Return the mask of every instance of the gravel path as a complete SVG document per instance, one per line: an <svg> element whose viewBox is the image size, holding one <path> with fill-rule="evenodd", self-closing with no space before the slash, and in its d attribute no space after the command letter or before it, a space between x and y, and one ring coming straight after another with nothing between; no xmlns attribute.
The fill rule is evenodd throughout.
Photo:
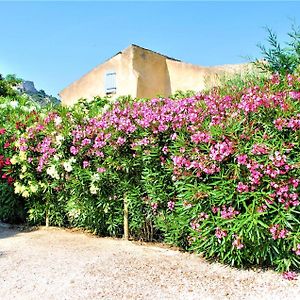
<svg viewBox="0 0 300 300"><path fill-rule="evenodd" d="M250 270L238 270L216 263L210 264L197 256L161 247L150 245L139 245L135 243L109 238L99 238L80 232L72 232L67 230L54 228L40 228L34 231L24 232L0 226L0 299L52 299L185 299L300 299L300 281L287 281L273 271L257 272Z"/></svg>

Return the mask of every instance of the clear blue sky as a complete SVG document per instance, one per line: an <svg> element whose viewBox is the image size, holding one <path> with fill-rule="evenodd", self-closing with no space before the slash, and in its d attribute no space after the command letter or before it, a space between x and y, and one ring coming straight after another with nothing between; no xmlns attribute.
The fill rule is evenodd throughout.
<svg viewBox="0 0 300 300"><path fill-rule="evenodd" d="M300 2L170 2L46 2L0 2L0 73L5 74L12 73L27 80L34 81L37 89L42 89L55 96L61 89L113 55L133 43L190 63L206 66L246 62L245 56L260 57L257 42L264 42L266 37L264 26L269 26L277 33L280 39L284 41L293 21L300 26Z"/></svg>

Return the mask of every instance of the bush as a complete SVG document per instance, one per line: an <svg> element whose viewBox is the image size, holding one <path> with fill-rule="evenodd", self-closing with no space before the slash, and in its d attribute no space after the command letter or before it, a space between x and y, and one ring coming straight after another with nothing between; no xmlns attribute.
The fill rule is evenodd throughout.
<svg viewBox="0 0 300 300"><path fill-rule="evenodd" d="M29 111L25 115L26 123L22 130L12 130L17 113L6 124L7 131L1 138L3 144L9 139L15 140L9 150L3 150L5 156L9 155L9 166L15 193L23 199L29 220L33 223L83 227L102 235L122 236L123 232L123 211L125 199L129 208L129 227L131 236L145 240L155 239L178 245L185 249L200 252L207 258L214 258L234 266L267 265L282 271L299 268L300 240L299 214L300 166L299 146L300 118L300 78L290 74L283 78L275 74L268 80L259 79L259 84L221 88L185 98L138 100L123 99L113 104L97 99L97 104L82 101L71 108L58 107L50 110L42 109L35 119Z"/></svg>

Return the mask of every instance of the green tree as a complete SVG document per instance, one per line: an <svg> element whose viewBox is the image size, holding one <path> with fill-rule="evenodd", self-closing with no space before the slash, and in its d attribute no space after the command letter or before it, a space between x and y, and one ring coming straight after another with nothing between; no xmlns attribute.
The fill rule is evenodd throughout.
<svg viewBox="0 0 300 300"><path fill-rule="evenodd" d="M257 45L260 49L263 57L263 61L257 60L256 64L261 70L273 73L278 73L282 75L291 74L296 71L300 64L300 29L297 25L293 25L291 31L287 34L289 38L289 42L285 42L285 46L282 46L278 40L277 34L271 29L267 27L268 39L267 37L268 46L260 44Z"/></svg>

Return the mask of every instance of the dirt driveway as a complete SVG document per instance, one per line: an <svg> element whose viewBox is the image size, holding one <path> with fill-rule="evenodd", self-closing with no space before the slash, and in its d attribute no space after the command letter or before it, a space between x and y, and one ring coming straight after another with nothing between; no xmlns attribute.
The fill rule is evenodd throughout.
<svg viewBox="0 0 300 300"><path fill-rule="evenodd" d="M149 245L145 245L108 238L99 238L80 232L73 232L62 229L50 228L42 228L28 232L23 232L0 225L0 299L60 299L191 299L299 299L300 291L300 281L288 281L272 271L263 272L241 271L224 266L217 263L209 264L197 256L165 248Z"/></svg>

